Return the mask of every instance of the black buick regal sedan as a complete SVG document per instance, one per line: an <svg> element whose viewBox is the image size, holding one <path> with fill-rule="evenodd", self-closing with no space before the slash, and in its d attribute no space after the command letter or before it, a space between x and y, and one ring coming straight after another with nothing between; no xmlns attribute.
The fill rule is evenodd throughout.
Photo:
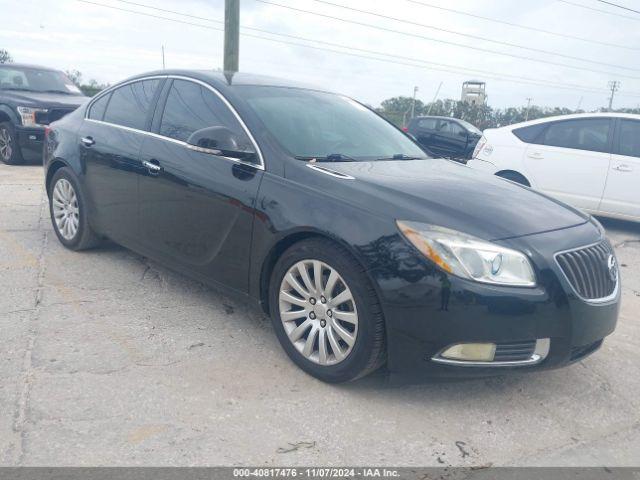
<svg viewBox="0 0 640 480"><path fill-rule="evenodd" d="M613 250L597 220L530 189L447 160L429 158L411 138L362 104L343 96L264 77L213 72L164 70L134 77L108 89L48 129L43 155L53 228L65 248L84 250L107 238L195 278L262 307L270 316L283 349L300 368L326 382L356 380L384 365L392 372L452 375L487 374L558 367L576 361L595 351L615 328L620 302L620 280Z"/></svg>

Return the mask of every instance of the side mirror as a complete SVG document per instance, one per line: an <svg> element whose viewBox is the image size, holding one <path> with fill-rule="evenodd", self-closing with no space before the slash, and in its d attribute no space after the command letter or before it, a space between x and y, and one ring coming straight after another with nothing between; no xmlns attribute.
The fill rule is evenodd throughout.
<svg viewBox="0 0 640 480"><path fill-rule="evenodd" d="M198 130L191 134L186 143L194 150L204 153L229 157L247 161L255 161L256 153L252 148L246 145L247 142L226 127L216 126Z"/></svg>

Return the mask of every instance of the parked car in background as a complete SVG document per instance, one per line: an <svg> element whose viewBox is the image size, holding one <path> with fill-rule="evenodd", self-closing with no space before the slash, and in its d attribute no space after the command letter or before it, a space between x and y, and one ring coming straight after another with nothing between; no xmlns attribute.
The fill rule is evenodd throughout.
<svg viewBox="0 0 640 480"><path fill-rule="evenodd" d="M607 113L597 114L579 114L541 119L485 131L474 153L474 159L467 163L470 167L488 172L534 188L557 198L592 214L640 222L640 115Z"/></svg>
<svg viewBox="0 0 640 480"><path fill-rule="evenodd" d="M592 217L527 188L473 170L449 160L429 158L418 144L366 106L347 97L267 77L206 71L164 70L137 76L101 92L85 106L53 124L47 132L44 154L45 182L53 228L60 242L71 251L94 247L105 237L264 309L272 317L275 333L289 357L308 373L330 383L354 380L386 364L390 372L465 375L560 367L592 353L615 328L620 300L619 278L615 254L600 225Z"/></svg>
<svg viewBox="0 0 640 480"><path fill-rule="evenodd" d="M41 159L45 126L73 111L87 99L66 75L61 71L44 67L18 64L0 64L0 160L8 164L20 164L25 159Z"/></svg>
<svg viewBox="0 0 640 480"><path fill-rule="evenodd" d="M482 132L474 126L466 121L447 117L424 116L413 118L405 130L416 138L419 143L435 155L441 157L464 160L469 159L477 143L482 136Z"/></svg>

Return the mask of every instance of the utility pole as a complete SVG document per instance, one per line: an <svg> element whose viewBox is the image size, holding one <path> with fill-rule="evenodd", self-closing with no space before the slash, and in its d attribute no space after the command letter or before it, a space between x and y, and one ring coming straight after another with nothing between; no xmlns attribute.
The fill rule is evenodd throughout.
<svg viewBox="0 0 640 480"><path fill-rule="evenodd" d="M527 107L525 117L525 121L528 121L528 119L530 108L531 103L532 99L533 98L529 97L527 99Z"/></svg>
<svg viewBox="0 0 640 480"><path fill-rule="evenodd" d="M418 86L414 86L412 103L411 110L411 118L413 119L415 115L415 109L416 95L418 90Z"/></svg>
<svg viewBox="0 0 640 480"><path fill-rule="evenodd" d="M163 44L161 48L162 50L162 68L165 69L165 49Z"/></svg>
<svg viewBox="0 0 640 480"><path fill-rule="evenodd" d="M225 0L225 21L224 44L224 71L233 73L238 71L239 59L239 32L240 10L240 0Z"/></svg>
<svg viewBox="0 0 640 480"><path fill-rule="evenodd" d="M440 82L440 83L436 91L436 92L427 112L427 115L429 115L435 102L436 101L439 94L439 92L443 84L443 82Z"/></svg>
<svg viewBox="0 0 640 480"><path fill-rule="evenodd" d="M609 81L608 85L611 91L611 94L609 100L608 112L612 110L613 101L615 93L619 90L620 86L620 82L618 81Z"/></svg>

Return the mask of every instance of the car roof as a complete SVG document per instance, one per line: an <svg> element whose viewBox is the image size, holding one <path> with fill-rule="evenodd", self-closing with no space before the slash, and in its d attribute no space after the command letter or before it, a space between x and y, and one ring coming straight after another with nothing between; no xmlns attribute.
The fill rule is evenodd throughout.
<svg viewBox="0 0 640 480"><path fill-rule="evenodd" d="M498 129L503 129L510 130L523 127L561 120L567 120L585 118L596 118L600 117L607 118L626 118L640 120L640 115L627 113L605 112L596 112L592 113L584 113L561 115L541 118L525 122L522 122L501 127Z"/></svg>
<svg viewBox="0 0 640 480"><path fill-rule="evenodd" d="M461 120L453 117L439 116L417 116L412 120L429 119L437 119L456 120Z"/></svg>
<svg viewBox="0 0 640 480"><path fill-rule="evenodd" d="M164 69L137 75L126 80L129 81L150 76L172 75L177 76L183 76L199 80L210 84L219 90L231 90L236 86L269 86L306 89L320 91L328 91L317 86L280 78L273 77L242 72L225 72L218 70L197 70L175 69Z"/></svg>
<svg viewBox="0 0 640 480"><path fill-rule="evenodd" d="M0 64L0 68L16 68L20 69L21 68L34 69L52 71L61 71L61 70L49 67L47 67L39 65L19 63L3 63L5 64Z"/></svg>

